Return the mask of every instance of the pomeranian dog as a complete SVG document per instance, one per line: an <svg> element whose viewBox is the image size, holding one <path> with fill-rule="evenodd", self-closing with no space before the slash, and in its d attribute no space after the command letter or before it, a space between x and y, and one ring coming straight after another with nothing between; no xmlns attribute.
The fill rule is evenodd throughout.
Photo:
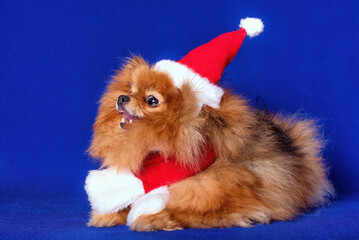
<svg viewBox="0 0 359 240"><path fill-rule="evenodd" d="M94 135L89 151L91 156L102 161L103 166L121 169L129 169L133 172L139 172L146 156L151 153L157 152L165 156L174 155L181 164L188 165L194 164L204 144L210 144L218 154L213 164L201 172L169 186L170 197L165 208L158 213L140 216L131 226L132 230L142 231L241 226L247 227L254 223L267 223L278 220L289 220L306 209L322 204L334 191L328 179L325 165L321 156L322 142L314 122L294 116L288 117L254 109L240 96L225 90L221 98L219 108L214 108L204 104L198 112L197 96L191 85L185 83L180 88L174 85L170 75L158 70L139 57L132 57L113 78L101 99L97 117L94 126ZM115 213L105 214L92 213L88 225L100 227L126 224L126 218L130 208Z"/></svg>
<svg viewBox="0 0 359 240"><path fill-rule="evenodd" d="M246 35L253 37L259 35L265 26L259 18L246 18L241 20L240 29L220 35L209 42L191 51L179 61L163 60L151 65L139 57L132 57L112 79L100 101L99 111L94 126L94 135L89 151L92 157L102 160L102 166L108 168L110 172L115 169L133 174L141 173L148 165L147 156L162 155L166 165L170 160L175 162L175 169L170 175L175 175L183 168L197 168L201 170L178 181L166 183L163 189L164 203L154 211L148 211L156 202L151 192L142 195L134 202L108 211L104 211L102 202L118 203L104 190L110 185L117 187L122 184L115 180L102 181L98 176L106 174L105 170L90 172L85 185L93 210L89 222L90 226L112 226L122 224L130 225L132 230L145 231L238 226L247 227L255 223L267 223L277 220L288 220L307 209L324 203L334 190L328 179L325 165L321 155L323 144L313 121L304 119L297 116L287 117L252 108L245 99L217 86L224 69L237 53ZM213 161L204 168L199 167L208 146L213 150ZM128 193L132 192L136 185L131 183L124 191L115 190L115 195L128 200ZM143 194L141 185L139 194Z"/></svg>

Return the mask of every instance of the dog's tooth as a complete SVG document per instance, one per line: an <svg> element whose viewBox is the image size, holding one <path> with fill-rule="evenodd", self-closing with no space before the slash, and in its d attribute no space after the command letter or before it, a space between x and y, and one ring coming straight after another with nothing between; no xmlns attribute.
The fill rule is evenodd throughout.
<svg viewBox="0 0 359 240"><path fill-rule="evenodd" d="M129 123L132 123L132 119L130 119Z"/></svg>
<svg viewBox="0 0 359 240"><path fill-rule="evenodd" d="M124 123L125 121L124 117L123 119L122 117L121 123Z"/></svg>

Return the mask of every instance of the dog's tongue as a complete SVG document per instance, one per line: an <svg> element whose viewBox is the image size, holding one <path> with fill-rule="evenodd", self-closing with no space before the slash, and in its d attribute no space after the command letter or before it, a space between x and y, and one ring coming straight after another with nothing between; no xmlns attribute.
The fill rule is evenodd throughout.
<svg viewBox="0 0 359 240"><path fill-rule="evenodd" d="M122 114L128 121L131 120L135 119L135 117L130 115L125 112L122 113Z"/></svg>

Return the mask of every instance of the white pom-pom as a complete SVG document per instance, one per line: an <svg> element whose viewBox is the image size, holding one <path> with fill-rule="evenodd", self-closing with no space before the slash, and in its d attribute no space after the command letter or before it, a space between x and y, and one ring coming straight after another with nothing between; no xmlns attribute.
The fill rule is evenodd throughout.
<svg viewBox="0 0 359 240"><path fill-rule="evenodd" d="M264 27L264 25L261 19L257 18L252 18L248 17L244 19L241 19L239 27L245 29L247 34L249 37L253 37L257 36L263 31Z"/></svg>
<svg viewBox="0 0 359 240"><path fill-rule="evenodd" d="M130 170L122 170L118 172L113 169L105 169L101 170L94 170L90 171L86 179L85 189L88 195L89 199L91 205L93 210L100 214L104 214L118 211L127 207L134 202L137 198L145 193L144 190L142 181L136 177L134 175Z"/></svg>

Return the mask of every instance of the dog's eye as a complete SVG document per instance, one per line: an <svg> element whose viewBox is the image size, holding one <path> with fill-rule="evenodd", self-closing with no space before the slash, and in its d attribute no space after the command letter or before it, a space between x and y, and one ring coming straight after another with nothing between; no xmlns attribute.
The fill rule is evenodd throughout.
<svg viewBox="0 0 359 240"><path fill-rule="evenodd" d="M149 106L154 107L155 107L159 104L159 100L155 97L152 95L151 95L146 99L145 100Z"/></svg>

